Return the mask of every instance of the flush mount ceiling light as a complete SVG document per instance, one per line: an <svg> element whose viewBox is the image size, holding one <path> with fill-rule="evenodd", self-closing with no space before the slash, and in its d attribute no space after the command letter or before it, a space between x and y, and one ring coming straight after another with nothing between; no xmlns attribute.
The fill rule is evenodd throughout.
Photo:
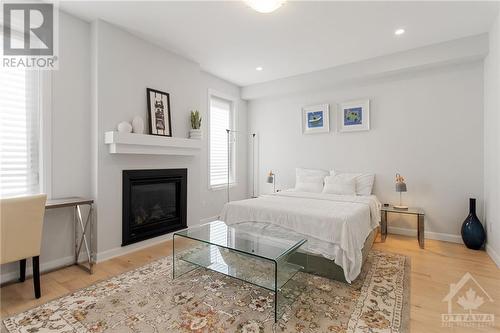
<svg viewBox="0 0 500 333"><path fill-rule="evenodd" d="M280 7L282 6L285 1L286 0L244 0L251 8L260 13L270 13L276 10Z"/></svg>
<svg viewBox="0 0 500 333"><path fill-rule="evenodd" d="M259 66L255 68L257 71L262 71L263 69L263 67Z"/></svg>
<svg viewBox="0 0 500 333"><path fill-rule="evenodd" d="M400 36L398 35L403 35L405 33L405 29L400 28L396 30L395 30L394 34Z"/></svg>

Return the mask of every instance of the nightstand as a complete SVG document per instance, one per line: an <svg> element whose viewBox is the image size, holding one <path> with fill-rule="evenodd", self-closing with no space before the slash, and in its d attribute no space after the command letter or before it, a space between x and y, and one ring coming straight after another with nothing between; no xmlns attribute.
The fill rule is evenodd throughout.
<svg viewBox="0 0 500 333"><path fill-rule="evenodd" d="M425 214L422 208L410 207L407 209L398 209L391 206L381 206L381 238L383 243L387 236L387 214L390 213L404 214L409 215L413 215L417 217L417 224L418 222L417 230L418 240L420 248L424 249L424 218Z"/></svg>

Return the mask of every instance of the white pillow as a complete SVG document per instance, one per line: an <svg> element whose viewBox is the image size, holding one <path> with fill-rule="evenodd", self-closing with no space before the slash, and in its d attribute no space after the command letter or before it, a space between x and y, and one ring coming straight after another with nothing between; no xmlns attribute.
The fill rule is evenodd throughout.
<svg viewBox="0 0 500 333"><path fill-rule="evenodd" d="M306 176L320 176L323 178L329 175L329 172L325 170L317 169L312 169L296 168L296 179L297 181L299 177Z"/></svg>
<svg viewBox="0 0 500 333"><path fill-rule="evenodd" d="M295 186L295 190L297 191L317 193L321 193L323 189L324 177L325 176L313 175L302 175L297 177Z"/></svg>
<svg viewBox="0 0 500 333"><path fill-rule="evenodd" d="M356 178L345 174L333 176L327 176L325 179L325 184L322 193L344 195L356 195Z"/></svg>
<svg viewBox="0 0 500 333"><path fill-rule="evenodd" d="M367 196L372 195L372 191L374 182L375 174L367 173L337 173L333 170L331 170L330 173L331 176L338 175L346 175L346 177L351 177L355 178L356 184L356 195Z"/></svg>
<svg viewBox="0 0 500 333"><path fill-rule="evenodd" d="M356 191L358 195L364 196L368 196L372 194L373 186L374 184L375 174L364 173L359 175L356 179Z"/></svg>

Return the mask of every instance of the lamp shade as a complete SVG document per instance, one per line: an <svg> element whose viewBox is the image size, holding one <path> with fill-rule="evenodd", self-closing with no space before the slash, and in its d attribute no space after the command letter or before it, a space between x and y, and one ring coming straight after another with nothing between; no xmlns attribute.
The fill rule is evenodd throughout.
<svg viewBox="0 0 500 333"><path fill-rule="evenodd" d="M396 182L396 192L407 192L407 187L406 183L402 182Z"/></svg>

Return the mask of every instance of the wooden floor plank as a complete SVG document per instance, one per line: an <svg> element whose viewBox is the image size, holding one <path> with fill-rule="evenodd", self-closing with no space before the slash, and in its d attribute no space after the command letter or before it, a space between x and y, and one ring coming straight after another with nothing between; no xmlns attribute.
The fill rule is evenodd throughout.
<svg viewBox="0 0 500 333"><path fill-rule="evenodd" d="M445 332L455 333L460 332L500 332L500 271L485 252L469 250L464 245L431 240L426 240L426 249L420 249L415 238L396 235L389 235L385 243L381 243L378 237L374 247L379 250L403 254L411 257L411 331L424 333ZM158 245L124 255L95 265L95 273L90 275L76 266L72 266L48 273L42 275L42 297L38 300L34 299L32 280L28 279L23 283L15 283L4 286L0 290L0 314L2 318L21 312L90 285L96 282L130 270L167 255L171 255L171 242L167 241ZM496 314L496 326L481 329L461 328L446 328L441 326L441 314L447 312L447 304L441 300L448 294L450 284L458 282L466 272L470 272L496 302L487 302L481 306L481 312Z"/></svg>

